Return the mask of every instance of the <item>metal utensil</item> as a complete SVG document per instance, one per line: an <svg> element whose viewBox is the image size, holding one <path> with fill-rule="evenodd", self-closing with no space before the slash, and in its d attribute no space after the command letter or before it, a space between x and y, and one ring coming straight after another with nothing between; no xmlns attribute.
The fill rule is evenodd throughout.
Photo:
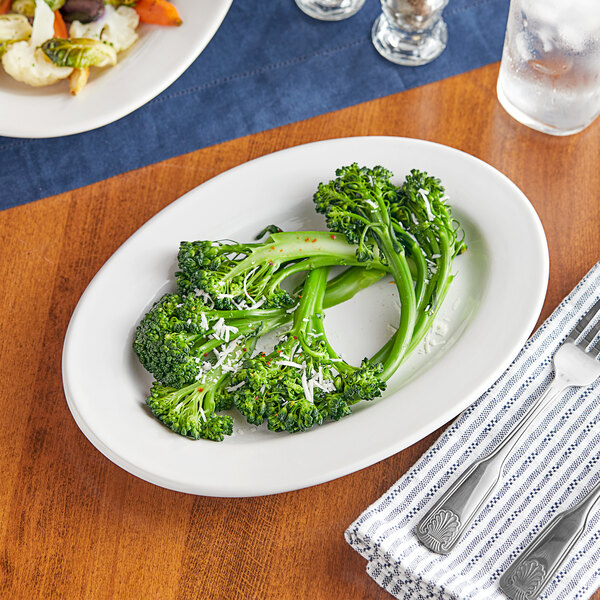
<svg viewBox="0 0 600 600"><path fill-rule="evenodd" d="M600 332L600 321L587 332L588 327L600 310L600 299L578 323L553 356L554 379L542 396L532 405L525 416L507 437L488 455L474 462L448 490L436 502L417 526L416 533L419 540L429 549L440 554L447 554L452 550L478 512L499 486L504 465L511 452L532 423L556 397L569 387L590 385L600 374L600 361L596 360L600 352L599 347L590 347Z"/></svg>
<svg viewBox="0 0 600 600"><path fill-rule="evenodd" d="M553 578L585 530L590 514L600 498L600 483L593 488L581 502L569 509L555 516L523 551L502 576L499 581L499 588L512 600L535 600Z"/></svg>

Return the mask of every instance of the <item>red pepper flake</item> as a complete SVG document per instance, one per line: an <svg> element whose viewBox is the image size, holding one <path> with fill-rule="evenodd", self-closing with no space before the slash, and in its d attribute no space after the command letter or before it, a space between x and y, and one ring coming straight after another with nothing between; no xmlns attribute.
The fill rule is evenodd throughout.
<svg viewBox="0 0 600 600"><path fill-rule="evenodd" d="M269 265L273 266L274 264L272 260L269 260Z"/></svg>
<svg viewBox="0 0 600 600"><path fill-rule="evenodd" d="M271 249L274 250L275 250L275 246L271 246Z"/></svg>
<svg viewBox="0 0 600 600"><path fill-rule="evenodd" d="M207 357L208 355L208 353L204 353L204 357Z"/></svg>
<svg viewBox="0 0 600 600"><path fill-rule="evenodd" d="M335 234L331 234L330 237L335 240L336 239L336 235Z"/></svg>
<svg viewBox="0 0 600 600"><path fill-rule="evenodd" d="M280 252L283 252L283 249L280 249Z"/></svg>
<svg viewBox="0 0 600 600"><path fill-rule="evenodd" d="M197 390L198 392L202 392L204 391L202 387L198 387Z"/></svg>
<svg viewBox="0 0 600 600"><path fill-rule="evenodd" d="M293 339L296 340L298 339L297 336L293 336Z"/></svg>
<svg viewBox="0 0 600 600"><path fill-rule="evenodd" d="M307 242L311 241L310 240L309 236L308 238L307 236L304 241Z"/></svg>
<svg viewBox="0 0 600 600"><path fill-rule="evenodd" d="M317 241L317 240L315 237L312 241L312 243L318 242Z"/></svg>

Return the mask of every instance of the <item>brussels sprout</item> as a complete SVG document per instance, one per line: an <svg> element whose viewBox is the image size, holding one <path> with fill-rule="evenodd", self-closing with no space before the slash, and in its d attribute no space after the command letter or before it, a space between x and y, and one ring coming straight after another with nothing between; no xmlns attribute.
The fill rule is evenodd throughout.
<svg viewBox="0 0 600 600"><path fill-rule="evenodd" d="M117 60L117 52L109 45L100 41L87 38L75 38L71 39L53 38L42 44L41 49L52 62L59 66L81 69L92 66L97 66L102 67L116 64Z"/></svg>
<svg viewBox="0 0 600 600"><path fill-rule="evenodd" d="M2 56L9 45L15 42L28 40L32 32L32 28L26 16L15 14L5 14L0 16L0 56Z"/></svg>
<svg viewBox="0 0 600 600"><path fill-rule="evenodd" d="M66 1L67 0L45 0L45 1L51 9L53 12L62 8Z"/></svg>
<svg viewBox="0 0 600 600"><path fill-rule="evenodd" d="M36 0L13 0L11 8L14 12L30 17L34 17ZM66 0L45 0L46 4L54 11L59 10L64 4Z"/></svg>
<svg viewBox="0 0 600 600"><path fill-rule="evenodd" d="M74 21L78 21L82 23L88 23L98 19L104 14L104 0L66 0L62 8L61 12L65 20L70 22Z"/></svg>

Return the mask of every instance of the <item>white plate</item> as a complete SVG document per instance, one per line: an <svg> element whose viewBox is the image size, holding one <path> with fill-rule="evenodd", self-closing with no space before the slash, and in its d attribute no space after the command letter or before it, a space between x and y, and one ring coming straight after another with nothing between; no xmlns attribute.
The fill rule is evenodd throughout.
<svg viewBox="0 0 600 600"><path fill-rule="evenodd" d="M95 446L112 461L138 477L167 488L195 494L222 496L251 496L282 492L321 483L366 467L405 448L453 418L487 389L514 357L534 327L544 300L548 277L548 254L544 231L532 206L511 181L487 164L455 149L419 140L389 137L358 137L319 142L291 148L248 162L208 181L168 206L137 231L111 258L93 279L77 306L66 334L63 358L63 379L68 404L79 427ZM151 416L144 403L151 380L138 363L131 349L134 328L154 300L173 288L177 248L181 240L230 238L249 241L265 224L276 223L285 228L323 228L322 218L314 213L311 198L318 183L333 178L336 167L354 162L370 166L381 164L395 172L398 183L414 167L441 178L457 215L466 230L469 250L455 260L456 277L426 350L421 347L392 379L384 398L357 408L351 416L300 434L275 433L236 423L234 435L221 443L189 440L171 432ZM389 324L395 321L393 285L383 282L329 312L326 321L331 338L347 359L354 362L380 346L390 335Z"/></svg>
<svg viewBox="0 0 600 600"><path fill-rule="evenodd" d="M67 82L40 88L34 88L13 80L0 65L0 135L12 137L45 138L75 134L94 129L115 121L134 111L162 92L184 72L203 50L216 32L230 7L232 0L177 0L175 4L184 23L178 27L164 27L142 24L139 29L140 38L134 46L120 56L117 66L104 69L91 69L90 81L77 97L70 95Z"/></svg>

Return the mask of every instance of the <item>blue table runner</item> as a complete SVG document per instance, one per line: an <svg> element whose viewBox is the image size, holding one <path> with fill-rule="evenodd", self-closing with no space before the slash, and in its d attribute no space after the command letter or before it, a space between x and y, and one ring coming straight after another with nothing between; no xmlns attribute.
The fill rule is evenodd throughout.
<svg viewBox="0 0 600 600"><path fill-rule="evenodd" d="M336 110L415 87L473 69L500 59L508 10L508 0L451 0L444 12L449 34L448 46L440 57L428 65L417 67L401 67L384 60L373 47L370 38L371 25L380 12L379 0L368 0L359 13L349 19L338 22L320 22L304 15L291 0L235 0L221 27L204 51L183 75L165 91L143 107L116 122L86 133L50 139L21 139L0 137L0 210L90 184L124 172L215 144Z"/></svg>

